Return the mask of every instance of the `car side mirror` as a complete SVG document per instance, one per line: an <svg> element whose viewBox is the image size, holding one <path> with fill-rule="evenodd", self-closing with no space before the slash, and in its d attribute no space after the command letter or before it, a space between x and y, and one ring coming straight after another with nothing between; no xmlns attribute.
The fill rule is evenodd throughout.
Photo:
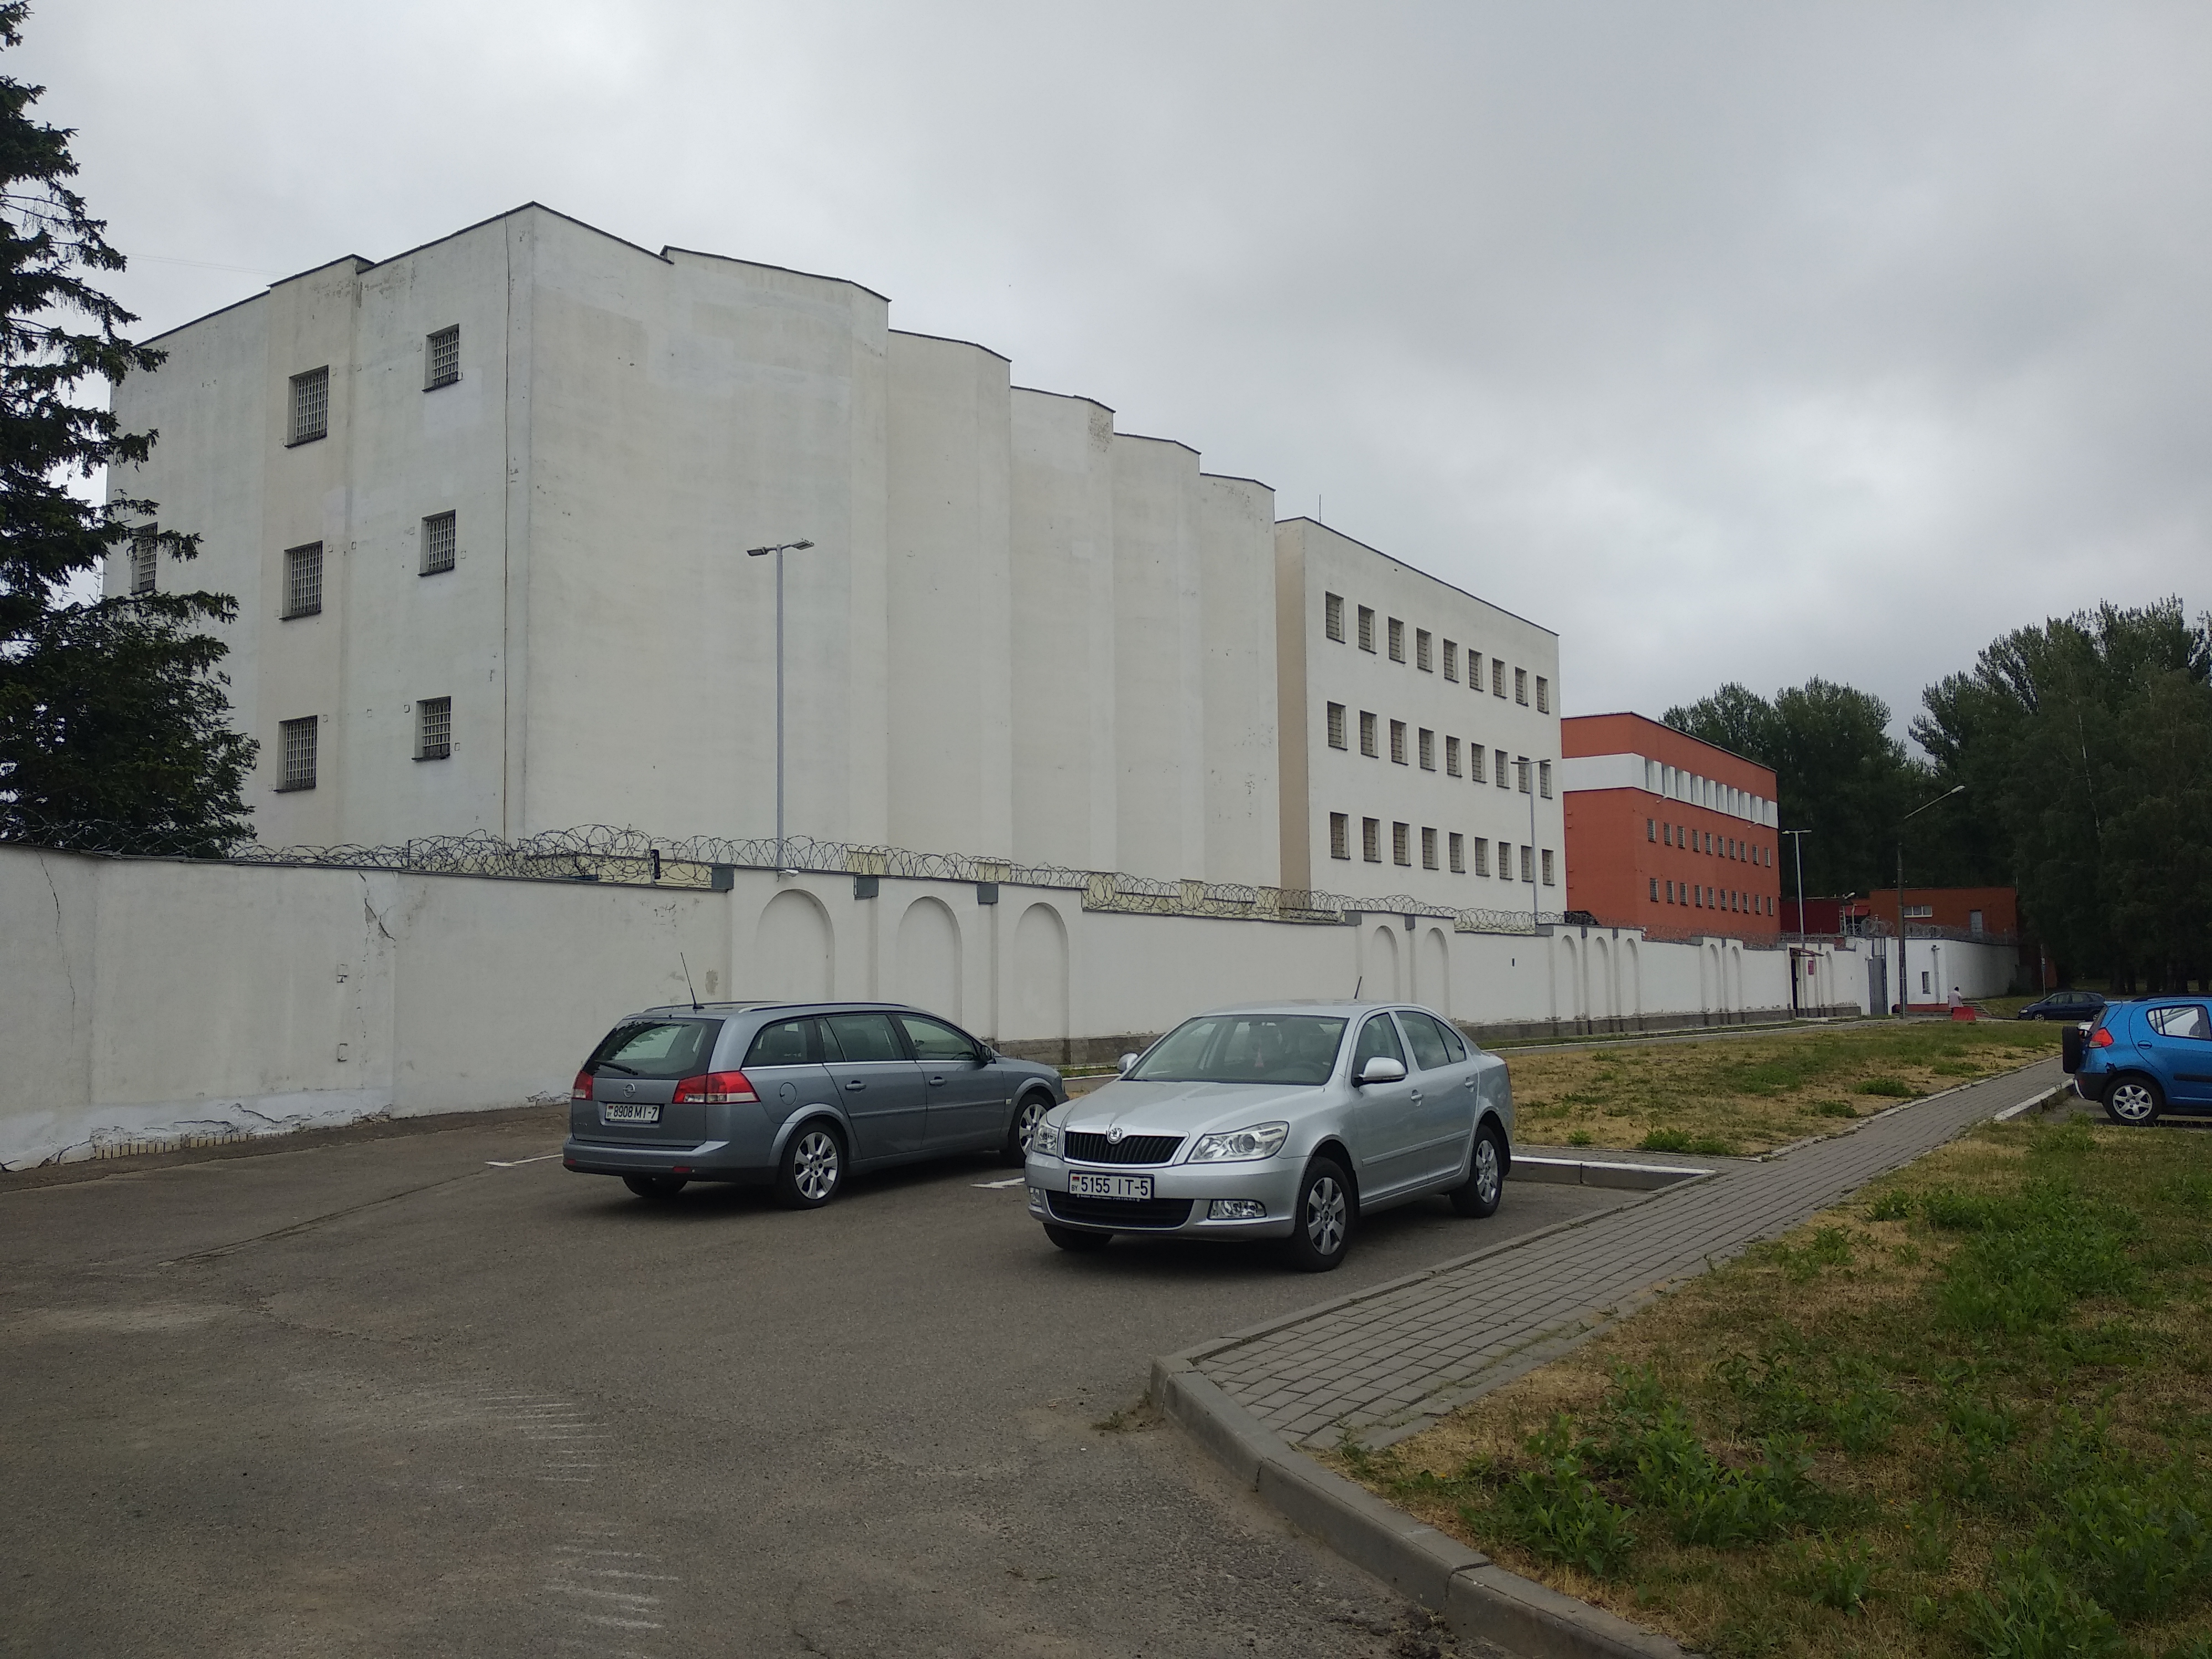
<svg viewBox="0 0 2212 1659"><path fill-rule="evenodd" d="M1382 1055L1376 1055L1368 1060L1357 1081L1362 1085L1388 1083L1401 1080L1407 1075L1404 1064L1398 1060Z"/></svg>
<svg viewBox="0 0 2212 1659"><path fill-rule="evenodd" d="M1121 1055L1118 1061L1118 1073L1125 1075L1133 1068L1139 1057L1135 1052L1129 1052Z"/></svg>

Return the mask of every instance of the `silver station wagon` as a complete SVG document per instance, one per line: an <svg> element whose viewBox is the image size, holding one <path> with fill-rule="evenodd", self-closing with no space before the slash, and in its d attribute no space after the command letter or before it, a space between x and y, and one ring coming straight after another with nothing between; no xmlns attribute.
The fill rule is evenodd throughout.
<svg viewBox="0 0 2212 1659"><path fill-rule="evenodd" d="M768 1183L787 1206L816 1207L834 1198L848 1174L955 1152L995 1152L1019 1164L1038 1121L1066 1095L1055 1068L1006 1056L942 1018L901 1004L744 1002L654 1007L622 1019L597 1047L574 1079L563 1164L571 1171L620 1176L639 1197L668 1198L692 1181Z"/></svg>
<svg viewBox="0 0 2212 1659"><path fill-rule="evenodd" d="M1187 1019L1124 1066L1118 1079L1050 1113L1037 1127L1024 1170L1030 1207L1053 1243L1067 1250L1098 1249L1118 1233L1282 1240L1295 1267L1324 1272L1341 1262L1358 1218L1431 1194L1446 1194L1460 1213L1484 1218L1496 1212L1510 1163L1513 1106L1504 1061L1474 1047L1447 1020L1421 1007L1352 1002L1228 1008Z"/></svg>

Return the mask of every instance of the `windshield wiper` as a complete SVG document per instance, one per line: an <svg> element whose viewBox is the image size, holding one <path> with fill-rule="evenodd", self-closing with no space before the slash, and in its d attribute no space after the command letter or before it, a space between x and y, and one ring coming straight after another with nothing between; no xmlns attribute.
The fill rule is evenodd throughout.
<svg viewBox="0 0 2212 1659"><path fill-rule="evenodd" d="M611 1060L603 1060L599 1063L601 1069L611 1069L629 1076L641 1075L638 1071Z"/></svg>

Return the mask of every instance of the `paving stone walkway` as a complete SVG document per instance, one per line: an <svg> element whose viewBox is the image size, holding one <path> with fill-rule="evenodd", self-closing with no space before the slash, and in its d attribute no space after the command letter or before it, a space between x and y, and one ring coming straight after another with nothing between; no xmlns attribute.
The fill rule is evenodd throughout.
<svg viewBox="0 0 2212 1659"><path fill-rule="evenodd" d="M1286 1439L1328 1445L1346 1431L1374 1448L1416 1432L1442 1414L1564 1351L1601 1324L1759 1240L1786 1231L1877 1176L1917 1158L1975 1123L2045 1092L2063 1080L2056 1059L1882 1113L1849 1133L1790 1150L1761 1163L1735 1165L1590 1218L1541 1232L1445 1267L1231 1338L1191 1354L1202 1373Z"/></svg>

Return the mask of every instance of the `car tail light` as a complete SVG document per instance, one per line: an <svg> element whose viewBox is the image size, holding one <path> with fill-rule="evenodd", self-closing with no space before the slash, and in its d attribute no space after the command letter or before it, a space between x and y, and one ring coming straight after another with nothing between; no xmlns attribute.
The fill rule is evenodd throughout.
<svg viewBox="0 0 2212 1659"><path fill-rule="evenodd" d="M673 1097L673 1103L694 1103L710 1104L756 1103L759 1097L742 1071L713 1073L684 1079L678 1084Z"/></svg>
<svg viewBox="0 0 2212 1659"><path fill-rule="evenodd" d="M2100 1024L2088 1036L2087 1042L2090 1047L2107 1048L2112 1045L2114 1040L2109 1029Z"/></svg>
<svg viewBox="0 0 2212 1659"><path fill-rule="evenodd" d="M591 1101L593 1092L593 1078L588 1071L580 1071L572 1085L571 1101Z"/></svg>

